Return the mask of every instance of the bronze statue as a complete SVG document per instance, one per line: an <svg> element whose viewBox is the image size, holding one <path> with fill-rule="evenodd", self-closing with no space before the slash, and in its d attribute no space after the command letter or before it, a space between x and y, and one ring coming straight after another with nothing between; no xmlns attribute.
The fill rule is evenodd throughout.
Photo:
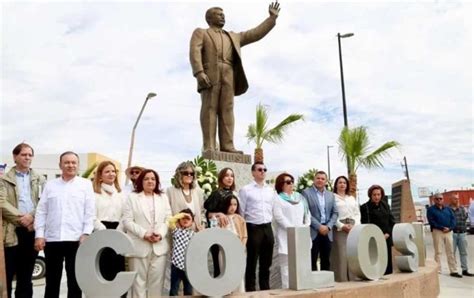
<svg viewBox="0 0 474 298"><path fill-rule="evenodd" d="M193 74L197 80L197 89L201 96L202 103L200 115L200 119L203 137L203 151L209 150L213 151L218 150L216 143L216 132L218 123L220 151L236 153L243 153L235 149L233 140L234 126L234 116L233 111L234 97L245 93L248 88L247 80L242 65L240 48L246 45L257 41L264 37L275 25L280 10L278 1L269 5L269 17L256 27L250 30L238 33L222 30L225 23L225 17L222 9L218 7L208 9L205 16L209 29L196 28L193 32L190 43L190 58Z"/></svg>

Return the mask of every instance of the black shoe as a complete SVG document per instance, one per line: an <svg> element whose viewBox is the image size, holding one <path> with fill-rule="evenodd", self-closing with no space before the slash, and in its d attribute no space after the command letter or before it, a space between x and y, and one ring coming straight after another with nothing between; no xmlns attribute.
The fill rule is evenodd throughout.
<svg viewBox="0 0 474 298"><path fill-rule="evenodd" d="M462 275L466 276L473 277L474 275L473 273L469 273L468 270L463 270L462 273Z"/></svg>
<svg viewBox="0 0 474 298"><path fill-rule="evenodd" d="M450 273L450 275L451 277L462 278L462 275L458 274L460 273L454 272L452 273Z"/></svg>

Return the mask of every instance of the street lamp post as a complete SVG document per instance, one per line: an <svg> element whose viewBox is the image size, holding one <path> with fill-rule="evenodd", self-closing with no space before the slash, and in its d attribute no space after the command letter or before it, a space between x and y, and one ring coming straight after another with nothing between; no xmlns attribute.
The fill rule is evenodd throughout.
<svg viewBox="0 0 474 298"><path fill-rule="evenodd" d="M328 180L329 184L331 180L331 176L330 159L330 150L328 150L334 146L327 145L327 155L328 171Z"/></svg>
<svg viewBox="0 0 474 298"><path fill-rule="evenodd" d="M131 166L133 150L134 146L135 134L136 129L142 114L149 99L156 96L156 94L151 92L146 96L146 98L142 107L135 123L132 130L131 141L129 150L129 154L128 159L127 168ZM129 180L128 176L126 179L126 184L128 184Z"/></svg>
<svg viewBox="0 0 474 298"><path fill-rule="evenodd" d="M341 82L342 94L343 108L344 126L348 128L347 112L345 96L344 76L343 73L342 53L341 46L341 38L347 38L355 35L352 33L341 34L339 33L337 34L338 40L339 54L340 68Z"/></svg>
<svg viewBox="0 0 474 298"><path fill-rule="evenodd" d="M342 56L341 43L341 38L346 38L350 37L354 35L354 33L350 33L342 34L342 35L339 33L337 34L338 40L339 55L340 67L341 83L342 93L343 109L344 125L347 129L348 127L347 110L346 106L345 93L344 79L343 70ZM347 165L347 168L348 176L350 175L349 166L349 161L348 156L346 161Z"/></svg>

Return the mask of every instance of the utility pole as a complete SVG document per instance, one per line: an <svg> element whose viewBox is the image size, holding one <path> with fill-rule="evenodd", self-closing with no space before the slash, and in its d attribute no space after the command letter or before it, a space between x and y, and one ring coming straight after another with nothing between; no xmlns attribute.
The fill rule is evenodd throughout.
<svg viewBox="0 0 474 298"><path fill-rule="evenodd" d="M404 167L404 171L408 181L410 181L408 169L407 163L406 156L404 156L402 166L403 169Z"/></svg>

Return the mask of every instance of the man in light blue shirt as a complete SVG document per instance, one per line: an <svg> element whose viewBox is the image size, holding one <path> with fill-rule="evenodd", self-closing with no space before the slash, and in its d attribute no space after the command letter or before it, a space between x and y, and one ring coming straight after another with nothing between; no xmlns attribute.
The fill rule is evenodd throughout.
<svg viewBox="0 0 474 298"><path fill-rule="evenodd" d="M310 232L311 232L312 243L311 254L312 270L318 270L316 263L318 258L320 258L320 262L321 270L330 270L330 256L332 240L332 230L335 225L338 215L334 194L326 189L327 177L326 173L323 171L318 171L314 178L313 186L310 187L303 191L302 195L306 198L311 216Z"/></svg>

